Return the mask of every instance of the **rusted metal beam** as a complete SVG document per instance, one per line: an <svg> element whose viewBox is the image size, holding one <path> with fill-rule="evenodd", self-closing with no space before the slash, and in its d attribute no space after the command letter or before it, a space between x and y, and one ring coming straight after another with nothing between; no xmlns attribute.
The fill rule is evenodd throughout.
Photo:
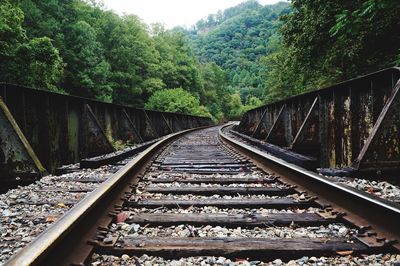
<svg viewBox="0 0 400 266"><path fill-rule="evenodd" d="M87 103L85 106L87 121L87 133L86 137L89 145L88 150L90 158L91 157L116 151L116 150L108 138L104 130L101 126L98 120L90 107Z"/></svg>
<svg viewBox="0 0 400 266"><path fill-rule="evenodd" d="M400 168L400 79L394 89L392 94L387 101L374 126L371 133L357 158L354 163L354 167L357 169L367 169L378 170L388 168Z"/></svg>
<svg viewBox="0 0 400 266"><path fill-rule="evenodd" d="M144 115L145 113L146 120L152 131L155 135L156 137L160 137L160 136L152 122L146 111L146 110L143 109Z"/></svg>
<svg viewBox="0 0 400 266"><path fill-rule="evenodd" d="M283 104L279 111L277 116L265 139L265 141L275 143L277 142L277 139L281 138L282 134L284 134L284 132L282 132L282 124L284 123L283 119L284 113L286 106L287 105ZM272 142L271 140L272 138Z"/></svg>
<svg viewBox="0 0 400 266"><path fill-rule="evenodd" d="M174 123L173 123L175 126L175 132L177 132L183 130L182 126L181 125L181 119L175 115L173 115L173 119Z"/></svg>
<svg viewBox="0 0 400 266"><path fill-rule="evenodd" d="M183 114L153 111L148 111L146 115L141 109L101 102L84 98L54 93L47 91L8 84L0 82L0 94L17 124L40 161L49 172L54 173L61 165L77 163L86 158L101 155L111 151L110 142L117 142L122 143L121 148L126 144L138 141L145 142L151 141L170 132L161 115L162 114L175 132L198 124L198 119L204 125L212 125L211 119L204 117L188 116ZM0 182L4 181L6 175L0 171ZM86 105L91 106L91 115L87 109ZM99 146L103 147L97 150Z"/></svg>
<svg viewBox="0 0 400 266"><path fill-rule="evenodd" d="M267 109L265 109L261 116L259 121L256 127L251 136L253 137L257 134L259 130L263 120L267 112Z"/></svg>
<svg viewBox="0 0 400 266"><path fill-rule="evenodd" d="M377 173L382 169L400 172L400 136L397 131L400 126L397 121L399 113L397 94L395 86L400 78L400 68L389 68L331 86L272 103L256 108L245 113L236 129L240 133L266 141L285 148L289 147L301 154L318 158L319 162L319 168L345 169L354 167L358 171L370 170ZM282 109L282 105L287 107L277 116L277 112Z"/></svg>
<svg viewBox="0 0 400 266"><path fill-rule="evenodd" d="M139 132L136 128L135 124L133 122L127 113L124 107L122 110L124 115L132 128L137 136L140 140L141 143L145 142L144 141Z"/></svg>
<svg viewBox="0 0 400 266"><path fill-rule="evenodd" d="M169 124L167 120L163 114L161 114L162 117L170 132L171 133L173 133L174 132L170 125Z"/></svg>
<svg viewBox="0 0 400 266"><path fill-rule="evenodd" d="M319 150L319 147L314 147L319 145L318 126L317 128L318 120L318 97L315 98L310 108L293 141L291 145L291 149L295 150L304 151L310 151L310 150L314 152ZM313 155L316 157L318 156Z"/></svg>
<svg viewBox="0 0 400 266"><path fill-rule="evenodd" d="M46 170L36 155L8 108L0 96L0 171L2 178L11 181L17 177L21 177L21 175L28 175L32 178L38 177L44 174Z"/></svg>

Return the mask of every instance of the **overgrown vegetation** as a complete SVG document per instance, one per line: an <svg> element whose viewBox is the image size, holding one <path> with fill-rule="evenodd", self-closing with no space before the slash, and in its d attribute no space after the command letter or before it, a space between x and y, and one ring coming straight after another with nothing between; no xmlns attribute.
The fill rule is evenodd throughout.
<svg viewBox="0 0 400 266"><path fill-rule="evenodd" d="M265 77L265 97L267 101L275 100L336 83L364 74L400 64L400 50L400 6L398 0L372 0L338 1L306 0L292 0L292 12L281 17L281 28L269 43L273 49L273 53L264 57L262 61L267 71Z"/></svg>
<svg viewBox="0 0 400 266"><path fill-rule="evenodd" d="M272 101L338 82L400 63L400 7L397 0L360 0L350 1L294 0L290 3L284 2L264 7L254 0L250 0L232 8L208 16L190 29L176 28L172 30L165 30L162 25L147 25L134 15L119 16L107 10L95 0L55 0L51 1L29 0L1 0L0 5L0 81L13 83L122 104L161 110L211 116L216 119L238 119L243 112L267 102Z"/></svg>
<svg viewBox="0 0 400 266"><path fill-rule="evenodd" d="M56 0L52 1L24 0L17 1L5 0L0 3L0 81L8 82L111 102L139 107L143 107L151 95L156 92L181 87L198 101L202 98L202 104L207 98L215 104L219 99L210 99L210 91L204 89L204 80L201 73L206 70L210 74L206 81L216 85L210 90L216 90L225 85L225 75L219 67L198 64L187 43L183 34L176 31L167 31L160 25L147 26L137 16L129 15L120 17L111 11L107 11L95 1L86 2L81 0ZM203 114L210 114L206 110Z"/></svg>
<svg viewBox="0 0 400 266"><path fill-rule="evenodd" d="M146 103L145 108L149 109L158 110L169 112L174 112L190 114L205 116L210 116L209 111L204 106L200 105L199 99L195 97L190 93L186 91L181 88L175 88L177 89L161 90L156 92L150 97L148 102Z"/></svg>

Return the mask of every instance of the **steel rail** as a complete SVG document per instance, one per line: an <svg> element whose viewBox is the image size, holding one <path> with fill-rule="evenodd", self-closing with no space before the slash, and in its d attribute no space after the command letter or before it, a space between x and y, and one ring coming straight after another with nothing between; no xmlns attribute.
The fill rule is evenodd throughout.
<svg viewBox="0 0 400 266"><path fill-rule="evenodd" d="M228 124L220 128L219 137L222 142L229 145L236 150L246 155L260 167L276 173L282 179L305 190L310 194L318 197L317 202L325 206L331 205L335 208L345 212L344 218L355 225L362 227L371 227L378 236L386 238L388 244L392 244L395 249L400 250L400 208L399 204L392 203L366 193L341 184L336 183L321 175L285 161L231 137L224 133L224 129L233 124Z"/></svg>
<svg viewBox="0 0 400 266"><path fill-rule="evenodd" d="M209 127L205 126L181 131L176 133L170 134L152 145L132 160L73 207L52 225L38 236L35 240L10 258L5 264L9 266L40 265L79 265L83 262L80 260L89 254L93 248L86 241L82 244L90 247L80 249L77 240L86 239L85 236L88 232L94 234L93 226L97 229L98 225L88 225L88 223L94 224L96 219L100 219L111 210L103 204L111 204L114 209L115 198L120 199L123 188L132 185L132 178L137 183L139 179L138 176L143 170L155 154L166 145L180 136L189 132ZM70 252L78 252L71 255ZM73 261L68 260L73 257ZM113 195L110 199L111 194Z"/></svg>

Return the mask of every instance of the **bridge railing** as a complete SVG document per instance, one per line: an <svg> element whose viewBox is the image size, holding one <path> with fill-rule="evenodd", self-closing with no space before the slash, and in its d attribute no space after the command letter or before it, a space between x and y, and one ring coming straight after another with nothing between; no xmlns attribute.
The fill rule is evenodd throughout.
<svg viewBox="0 0 400 266"><path fill-rule="evenodd" d="M262 106L247 112L243 115L237 131L247 135L301 154L317 157L320 168L345 168L350 167L350 169L379 171L383 169L400 170L400 68L390 68L328 87Z"/></svg>
<svg viewBox="0 0 400 266"><path fill-rule="evenodd" d="M45 167L51 173L59 166L78 162L84 158L96 156L108 153L125 146L146 142L177 131L212 124L211 118L181 114L140 109L61 94L8 84L0 83L0 176L13 176L21 174L41 172Z"/></svg>

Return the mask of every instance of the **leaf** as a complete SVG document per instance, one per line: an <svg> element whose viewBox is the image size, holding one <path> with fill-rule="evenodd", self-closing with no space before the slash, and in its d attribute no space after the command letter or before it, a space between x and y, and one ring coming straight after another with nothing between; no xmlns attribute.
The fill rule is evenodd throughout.
<svg viewBox="0 0 400 266"><path fill-rule="evenodd" d="M129 212L120 212L116 217L116 223L122 223L129 218Z"/></svg>
<svg viewBox="0 0 400 266"><path fill-rule="evenodd" d="M53 222L57 220L57 216L53 216L51 215L46 218L46 222Z"/></svg>
<svg viewBox="0 0 400 266"><path fill-rule="evenodd" d="M351 250L347 250L349 251L336 251L337 254L343 256L347 256L352 254L354 252Z"/></svg>
<svg viewBox="0 0 400 266"><path fill-rule="evenodd" d="M64 203L60 202L62 203L58 203L57 206L58 207L63 208L67 208L67 207Z"/></svg>

